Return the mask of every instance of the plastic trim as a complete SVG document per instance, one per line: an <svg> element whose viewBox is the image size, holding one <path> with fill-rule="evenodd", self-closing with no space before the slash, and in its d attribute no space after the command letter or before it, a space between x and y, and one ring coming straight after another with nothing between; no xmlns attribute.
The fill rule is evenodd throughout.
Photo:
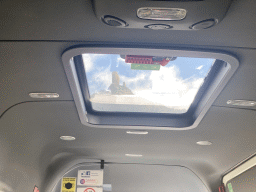
<svg viewBox="0 0 256 192"><path fill-rule="evenodd" d="M253 167L256 166L256 156L255 156L236 168L223 177L223 182L226 187L227 182L239 175Z"/></svg>

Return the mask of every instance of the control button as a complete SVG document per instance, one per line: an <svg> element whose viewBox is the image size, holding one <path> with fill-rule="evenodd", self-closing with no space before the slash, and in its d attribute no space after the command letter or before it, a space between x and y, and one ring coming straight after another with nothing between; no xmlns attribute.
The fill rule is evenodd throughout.
<svg viewBox="0 0 256 192"><path fill-rule="evenodd" d="M123 27L127 26L127 23L124 21L116 17L109 15L105 16L102 18L102 20L103 22L108 25L116 27Z"/></svg>
<svg viewBox="0 0 256 192"><path fill-rule="evenodd" d="M205 20L192 25L190 28L195 30L206 29L211 27L215 25L216 23L217 22L213 19L207 19L209 20Z"/></svg>

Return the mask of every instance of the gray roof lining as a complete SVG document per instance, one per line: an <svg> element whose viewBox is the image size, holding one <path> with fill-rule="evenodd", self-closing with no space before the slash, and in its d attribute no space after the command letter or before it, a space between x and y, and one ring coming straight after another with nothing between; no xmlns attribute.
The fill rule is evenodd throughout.
<svg viewBox="0 0 256 192"><path fill-rule="evenodd" d="M184 131L150 131L147 136L129 135L125 134L125 130L109 129L96 129L83 126L80 121L76 113L76 109L73 101L62 101L58 102L38 102L26 103L15 106L5 113L0 122L1 130L1 151L5 151L5 155L2 160L4 169L0 179L10 185L18 179L19 175L12 175L5 171L10 171L10 166L16 165L16 169L27 175L17 186L19 189L25 185L31 186L35 183L40 183L44 177L45 171L51 160L56 154L66 152L73 153L73 156L83 156L96 159L103 159L108 162L131 163L161 164L170 165L179 165L187 167L197 174L210 188L216 189L220 183L220 178L221 174L253 153L256 145L254 137L255 131L255 111L227 108L211 107L207 114L201 123L196 129ZM74 142L65 142L58 139L62 135L72 135L77 138ZM210 140L214 145L205 147L196 145L198 140ZM141 158L128 158L123 155L126 153L137 153L145 155Z"/></svg>
<svg viewBox="0 0 256 192"><path fill-rule="evenodd" d="M41 137L40 130L45 128L45 124L56 133L56 128L64 134L73 134L73 130L66 132L69 127L76 127L78 135L89 134L99 142L96 148L91 146L86 143L80 143L75 148L76 153L88 154L90 158L94 157L103 158L110 162L145 163L154 164L183 165L188 167L194 171L212 189L216 188L220 183L220 178L221 174L255 152L253 139L246 139L246 135L252 137L255 133L253 128L247 129L246 133L242 133L245 125L237 123L230 124L229 122L234 120L247 123L252 127L254 119L250 117L248 121L240 115L240 110L237 109L227 108L226 101L229 99L246 99L255 100L254 87L253 83L255 69L253 67L256 55L254 49L228 48L218 48L207 49L228 52L237 56L241 63L241 65L236 73L216 100L214 105L223 107L217 109L216 115L221 114L216 118L211 111L216 107L212 107L208 115L204 118L202 123L194 130L197 132L182 132L178 134L175 132L164 132L158 131L154 132L153 146L149 143L148 137L143 138L138 142L135 137L129 139L122 135L126 133L115 130L111 131L102 129L98 131L88 127L84 133L84 128L81 124L75 108L70 106L66 107L64 103L69 103L73 105L72 97L60 58L61 53L67 48L78 43L71 42L1 42L1 58L4 58L3 70L1 71L4 82L2 85L5 91L1 91L1 113L6 112L1 119L1 127L6 127L2 131L10 130L15 127L11 121L20 113L28 114L24 122L27 122L26 129L36 131ZM38 148L34 161L29 163L37 164L41 162L38 157L46 154L69 149L62 143L57 145L56 139L61 135L55 135L51 133L44 134L53 138L52 142L46 140L42 144L43 148ZM123 147L129 144L131 147L129 152L138 150L138 146L152 146L148 152L149 158L137 161L124 159L123 154ZM28 93L33 91L44 92L56 92L60 94L58 102L43 100L36 100L28 97ZM194 150L199 147L192 144L199 140L211 140L218 147L213 150L213 152L199 146L203 151ZM31 182L40 184L41 179L38 175L28 173L30 179L32 176ZM185 143L180 143L182 150L169 149L169 145L176 145L181 140L185 140ZM10 155L9 159L17 159L17 161L12 160L20 166L24 163L15 156L19 149L15 149L15 155ZM232 142L232 150L227 151L232 138L237 139L244 139L241 146L238 142ZM63 107L51 117L49 112L54 111L55 105ZM237 112L236 116L232 116L228 119L222 119L231 111ZM69 110L69 117L65 116L64 121L59 112ZM241 110L252 116L256 111L249 110ZM10 153L10 146L3 145L6 153ZM27 101L33 101L35 102L22 104L9 108L13 105ZM20 107L19 113L13 114L13 110ZM240 153L234 160L230 160L238 151ZM40 169L41 176L44 173L43 168L47 167L47 164ZM236 137L231 131L238 131ZM113 135L109 139L99 135L108 136ZM6 167L13 165L9 163L4 163ZM9 120L4 120L7 114ZM126 145L120 145L125 140ZM32 149L35 150L36 146L32 145ZM238 137L241 132L243 138ZM33 112L29 112L36 110L39 114ZM16 139L11 137L12 141L16 141ZM27 58L21 57L28 54ZM29 150L30 155L34 151ZM17 128L23 127L20 124ZM109 146L107 149L102 146ZM71 100L70 102L61 100ZM221 125L225 128L217 127ZM83 150L82 146L87 146ZM243 74L252 74L245 76ZM222 121L217 120L220 117ZM198 156L198 153L204 153ZM225 130L225 134L221 133ZM4 158L4 162L8 161ZM28 166L25 170L29 170ZM39 170L38 166L35 170Z"/></svg>
<svg viewBox="0 0 256 192"><path fill-rule="evenodd" d="M57 158L55 154L70 154L77 157L103 159L108 162L175 165L181 165L187 167L197 174L209 188L215 191L220 184L220 178L222 174L246 158L254 154L256 145L255 136L255 108L248 110L235 108L226 104L228 99L239 99L256 100L254 83L256 79L255 62L256 58L255 13L256 1L244 0L234 0L224 20L213 28L201 31L159 31L143 30L127 29L118 29L103 25L95 16L91 8L90 0L62 1L33 1L29 0L23 1L13 0L11 1L1 1L0 12L1 23L0 32L0 56L1 60L0 67L0 117L1 115L0 128L1 171L0 180L12 187L14 192L19 191L29 191L36 185L42 186L48 166ZM125 130L109 129L95 129L83 126L79 120L68 83L61 61L61 55L66 48L75 45L89 42L109 43L122 42L135 44L148 43L170 46L174 48L199 49L205 49L231 53L240 59L240 67L216 100L202 121L196 129L184 131L152 131L146 136L126 135ZM46 100L36 100L28 97L29 92L57 92L61 97L53 101ZM73 135L78 138L73 142L65 142L58 139L62 135ZM145 154L142 158L134 159L125 157L123 153L134 153L136 152ZM200 140L209 140L214 144L207 147L199 146L194 143Z"/></svg>

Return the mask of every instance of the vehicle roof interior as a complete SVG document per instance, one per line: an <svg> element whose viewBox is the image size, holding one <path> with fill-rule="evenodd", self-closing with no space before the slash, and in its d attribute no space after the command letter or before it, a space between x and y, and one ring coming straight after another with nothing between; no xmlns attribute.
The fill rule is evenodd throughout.
<svg viewBox="0 0 256 192"><path fill-rule="evenodd" d="M12 191L32 191L35 184L42 188L49 172L49 168L58 154L67 153L73 158L78 157L85 159L92 159L103 160L108 163L130 163L156 165L176 165L188 168L200 178L210 191L218 191L222 176L242 161L254 155L256 146L255 111L256 107L248 108L227 105L227 101L231 99L256 100L255 87L256 75L256 36L255 13L256 1L248 0L234 0L224 18L220 23L213 27L205 30L191 31L127 29L111 27L104 24L95 16L91 0L76 0L72 1L64 0L46 1L30 0L2 0L0 4L0 62L0 118L0 181L12 187ZM135 46L178 49L209 51L225 53L235 56L239 61L239 67L234 75L217 98L198 126L190 130L150 130L148 135L144 136L126 134L126 129L115 129L93 128L81 124L61 58L64 51L71 47L88 45ZM32 92L50 92L57 93L61 96L56 99L33 99L28 96ZM63 135L73 135L77 140L68 142L58 139ZM213 142L212 146L199 146L195 142L205 140ZM141 158L130 158L125 156L126 153L143 154Z"/></svg>

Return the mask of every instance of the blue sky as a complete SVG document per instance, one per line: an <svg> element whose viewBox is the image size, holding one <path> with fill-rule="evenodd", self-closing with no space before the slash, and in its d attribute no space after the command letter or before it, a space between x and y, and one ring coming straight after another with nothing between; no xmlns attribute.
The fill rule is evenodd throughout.
<svg viewBox="0 0 256 192"><path fill-rule="evenodd" d="M125 62L119 55L97 54L84 54L83 56L86 74L89 87L89 91L91 95L102 90L107 91L112 81L112 72L117 71L120 77L120 84L126 83L126 86L132 90L134 94L138 96L161 105L163 105L171 107L175 105L181 105L187 109L193 100L196 93L202 83L204 78L207 74L213 63L214 59L200 58L192 58L180 57L173 61L170 61L165 67L161 66L160 71L131 70L131 65ZM162 94L160 98L159 94Z"/></svg>

